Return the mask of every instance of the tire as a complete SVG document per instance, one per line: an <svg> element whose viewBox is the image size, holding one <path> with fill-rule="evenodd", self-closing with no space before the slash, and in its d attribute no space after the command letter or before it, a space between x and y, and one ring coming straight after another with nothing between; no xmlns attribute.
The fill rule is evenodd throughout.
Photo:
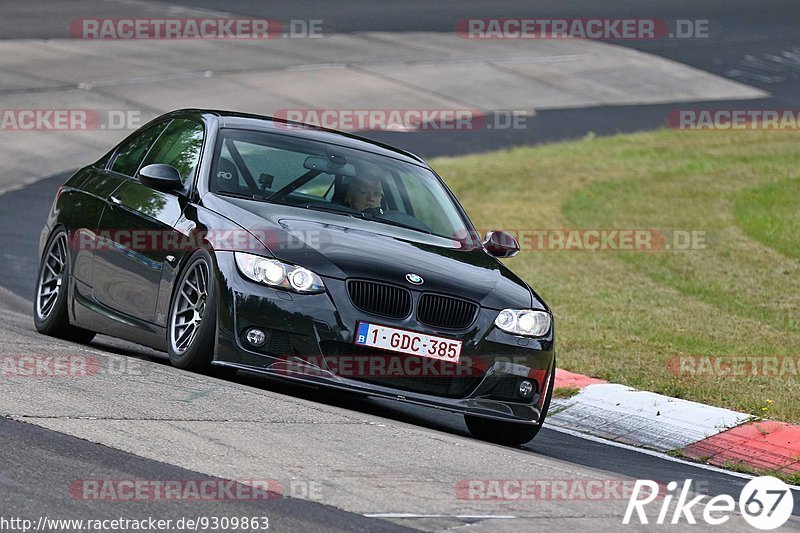
<svg viewBox="0 0 800 533"><path fill-rule="evenodd" d="M37 331L46 335L81 343L88 343L95 337L96 333L70 324L68 313L68 285L70 277L70 264L68 238L66 231L60 227L53 231L48 239L38 267L33 314L34 322Z"/></svg>
<svg viewBox="0 0 800 533"><path fill-rule="evenodd" d="M225 374L227 369L217 369L211 365L214 357L218 299L216 279L213 275L213 263L210 255L205 250L198 250L191 257L179 276L175 288L170 307L167 334L168 353L171 364L177 368L208 374Z"/></svg>
<svg viewBox="0 0 800 533"><path fill-rule="evenodd" d="M506 422L469 415L465 415L465 422L471 434L476 438L498 444L510 446L518 446L526 443L535 438L545 421L552 397L552 393L555 382L555 364L554 364L540 418L539 424L534 426L510 422Z"/></svg>

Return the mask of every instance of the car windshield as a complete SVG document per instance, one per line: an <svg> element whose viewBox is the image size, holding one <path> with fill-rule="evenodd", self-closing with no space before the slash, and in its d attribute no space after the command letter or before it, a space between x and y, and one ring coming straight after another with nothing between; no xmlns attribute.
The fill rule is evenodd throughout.
<svg viewBox="0 0 800 533"><path fill-rule="evenodd" d="M270 133L230 129L222 129L218 138L210 183L211 193L269 202L366 219L376 223L402 227L459 241L472 246L477 244L477 237L438 178L428 169L388 157L334 145Z"/></svg>

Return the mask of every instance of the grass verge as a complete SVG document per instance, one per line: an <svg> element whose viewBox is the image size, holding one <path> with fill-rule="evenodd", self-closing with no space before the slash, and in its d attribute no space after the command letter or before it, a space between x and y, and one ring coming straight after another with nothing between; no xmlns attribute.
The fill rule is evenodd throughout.
<svg viewBox="0 0 800 533"><path fill-rule="evenodd" d="M552 399L567 399L572 397L576 395L580 392L580 388L574 387L557 387L553 389Z"/></svg>
<svg viewBox="0 0 800 533"><path fill-rule="evenodd" d="M729 408L758 416L800 423L800 398L797 393L800 350L800 155L797 135L782 131L665 131L600 138L535 147L516 148L488 154L436 159L431 163L455 191L478 228L525 230L593 230L642 229L663 237L662 246L643 251L556 249L526 249L506 263L528 281L552 308L556 319L560 365L565 369L672 396ZM778 366L763 366L766 360L778 360Z"/></svg>

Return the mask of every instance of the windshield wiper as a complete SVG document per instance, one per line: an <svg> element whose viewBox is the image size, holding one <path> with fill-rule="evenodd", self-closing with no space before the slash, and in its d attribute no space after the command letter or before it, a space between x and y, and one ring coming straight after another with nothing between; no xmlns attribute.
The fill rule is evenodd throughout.
<svg viewBox="0 0 800 533"><path fill-rule="evenodd" d="M239 193L224 191L217 191L213 193L215 194L235 198L245 199L249 200L267 202L268 198L258 195L251 195Z"/></svg>
<svg viewBox="0 0 800 533"><path fill-rule="evenodd" d="M324 205L311 203L304 206L304 208L309 209L345 215L352 217L376 222L421 232L432 235L432 232L418 226L376 216L368 212L357 212L347 207L336 204Z"/></svg>
<svg viewBox="0 0 800 533"><path fill-rule="evenodd" d="M298 207L325 212L340 214L358 218L365 218L362 214L351 209L345 206L339 206L333 207L337 204L331 204L330 206L311 203L304 206L295 206Z"/></svg>
<svg viewBox="0 0 800 533"><path fill-rule="evenodd" d="M430 231L426 230L417 226L396 221L388 219L377 217L369 214L367 215L362 215L362 218L394 226L421 232L431 235L434 234Z"/></svg>

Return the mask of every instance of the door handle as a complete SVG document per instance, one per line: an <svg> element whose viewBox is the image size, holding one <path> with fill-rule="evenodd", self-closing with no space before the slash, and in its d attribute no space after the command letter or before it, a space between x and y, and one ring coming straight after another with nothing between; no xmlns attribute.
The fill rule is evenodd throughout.
<svg viewBox="0 0 800 533"><path fill-rule="evenodd" d="M112 195L108 197L109 202L115 206L120 206L122 205L122 201L118 198Z"/></svg>

